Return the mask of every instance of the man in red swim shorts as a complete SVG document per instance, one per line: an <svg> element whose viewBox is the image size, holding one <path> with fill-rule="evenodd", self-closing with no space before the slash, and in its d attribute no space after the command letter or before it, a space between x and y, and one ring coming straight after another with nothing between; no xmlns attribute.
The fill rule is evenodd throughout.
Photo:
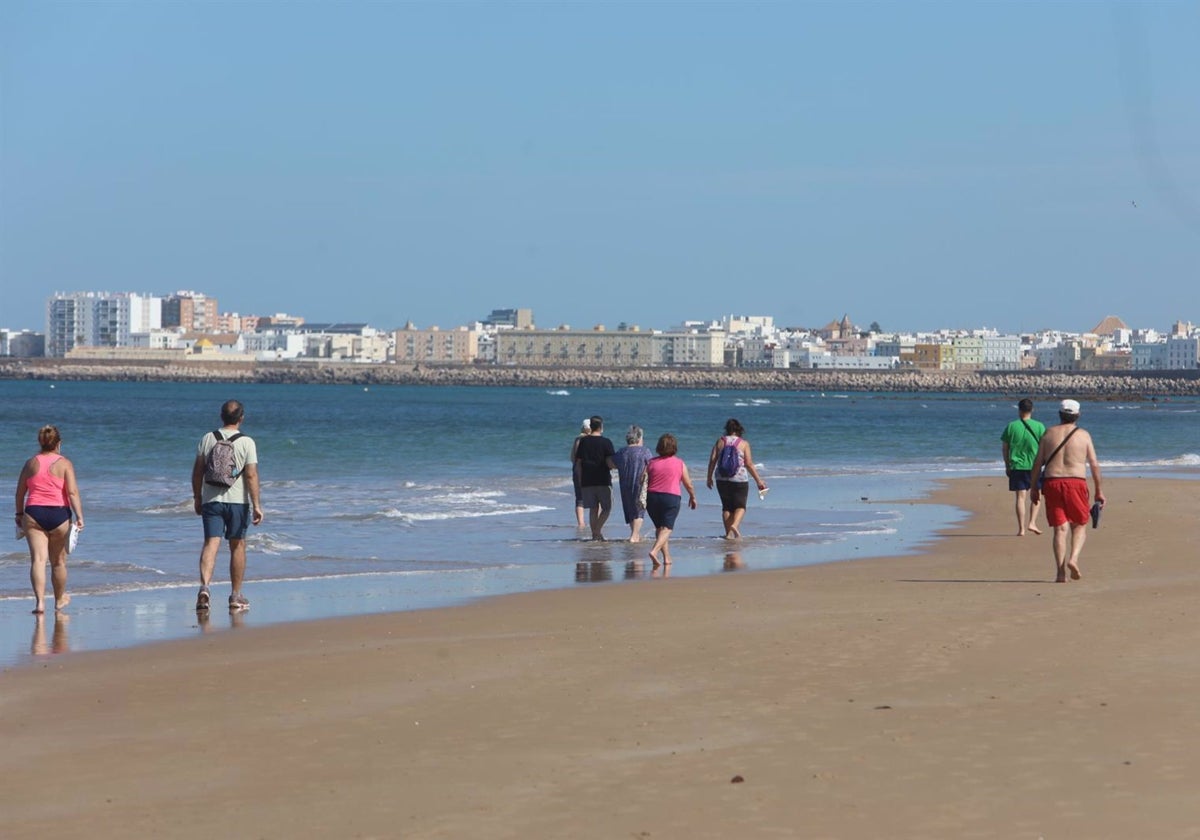
<svg viewBox="0 0 1200 840"><path fill-rule="evenodd" d="M1056 582L1065 583L1069 572L1071 580L1080 580L1079 558L1085 542L1090 511L1086 471L1091 471L1097 505L1104 506L1105 498L1101 488L1101 473L1090 433L1076 425L1080 415L1080 405L1076 400L1062 400L1059 412L1060 424L1047 430L1040 442L1037 456L1032 471L1031 499L1036 506L1040 495L1044 495L1048 524L1054 529L1053 544L1056 566ZM1044 486L1039 487L1039 478L1044 478Z"/></svg>

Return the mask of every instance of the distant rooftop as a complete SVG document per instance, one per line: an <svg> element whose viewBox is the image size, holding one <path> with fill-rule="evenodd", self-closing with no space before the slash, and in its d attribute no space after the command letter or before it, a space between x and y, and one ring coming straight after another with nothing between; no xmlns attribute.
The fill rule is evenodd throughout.
<svg viewBox="0 0 1200 840"><path fill-rule="evenodd" d="M1119 317L1110 315L1104 318L1091 332L1098 336L1111 336L1118 330L1128 330L1129 328Z"/></svg>

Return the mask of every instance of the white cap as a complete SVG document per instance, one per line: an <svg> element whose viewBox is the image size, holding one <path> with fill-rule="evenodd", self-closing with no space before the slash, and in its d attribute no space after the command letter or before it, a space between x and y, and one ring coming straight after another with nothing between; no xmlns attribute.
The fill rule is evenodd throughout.
<svg viewBox="0 0 1200 840"><path fill-rule="evenodd" d="M1080 403L1071 399L1063 399L1060 405L1060 411L1064 413L1076 415L1080 414Z"/></svg>
<svg viewBox="0 0 1200 840"><path fill-rule="evenodd" d="M590 431L591 429L590 418L585 418L581 424L581 431Z"/></svg>

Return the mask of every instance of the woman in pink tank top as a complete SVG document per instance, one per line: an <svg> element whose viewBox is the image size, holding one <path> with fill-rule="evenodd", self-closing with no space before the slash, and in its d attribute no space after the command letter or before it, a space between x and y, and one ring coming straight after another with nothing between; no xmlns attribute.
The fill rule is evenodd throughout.
<svg viewBox="0 0 1200 840"><path fill-rule="evenodd" d="M66 593L67 571L66 567L72 512L75 517L75 528L82 529L84 525L81 500L72 462L61 455L61 437L56 426L48 425L41 428L38 435L41 451L26 462L19 476L16 491L16 525L27 541L31 562L30 578L35 598L34 614L44 614L46 563L50 562L56 612L62 611L71 599Z"/></svg>
<svg viewBox="0 0 1200 840"><path fill-rule="evenodd" d="M693 486L685 463L677 455L678 443L672 434L663 434L655 447L659 457L650 460L646 466L647 486L646 511L656 528L656 538L649 555L655 567L670 564L669 539L681 506L681 484L689 496L689 509L695 509L697 505Z"/></svg>

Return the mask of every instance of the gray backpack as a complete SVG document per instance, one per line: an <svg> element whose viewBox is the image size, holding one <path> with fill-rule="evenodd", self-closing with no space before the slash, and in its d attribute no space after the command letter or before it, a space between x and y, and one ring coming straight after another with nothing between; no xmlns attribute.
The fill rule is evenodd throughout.
<svg viewBox="0 0 1200 840"><path fill-rule="evenodd" d="M228 488L233 486L239 477L235 460L233 442L242 437L242 433L236 433L227 439L222 436L219 429L212 433L217 441L206 455L204 480L206 484L217 487Z"/></svg>

